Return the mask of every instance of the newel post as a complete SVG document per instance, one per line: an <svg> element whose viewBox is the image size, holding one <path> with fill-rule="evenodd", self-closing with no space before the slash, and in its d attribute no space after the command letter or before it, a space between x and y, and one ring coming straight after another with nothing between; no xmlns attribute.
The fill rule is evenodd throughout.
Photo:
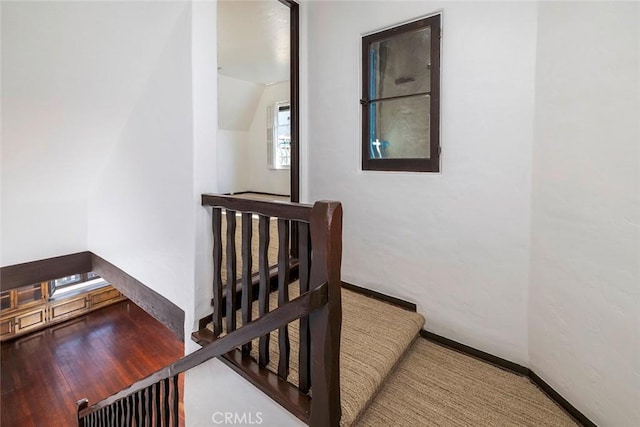
<svg viewBox="0 0 640 427"><path fill-rule="evenodd" d="M77 408L77 426L80 427L85 427L86 423L85 422L85 418L80 416L80 412L88 407L88 399L85 398L80 400L76 402Z"/></svg>
<svg viewBox="0 0 640 427"><path fill-rule="evenodd" d="M339 202L319 201L314 204L311 215L310 223L312 247L312 262L310 280L310 291L327 282L328 286L328 303L318 310L309 315L311 339L311 383L312 397L310 419L310 426L338 426L341 418L340 377L340 348L342 313L341 300L342 217L342 207Z"/></svg>

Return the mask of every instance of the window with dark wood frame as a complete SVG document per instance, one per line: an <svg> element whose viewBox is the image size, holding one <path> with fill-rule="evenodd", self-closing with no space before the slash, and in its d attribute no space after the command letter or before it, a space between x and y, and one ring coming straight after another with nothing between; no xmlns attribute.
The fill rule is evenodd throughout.
<svg viewBox="0 0 640 427"><path fill-rule="evenodd" d="M362 37L362 43L362 128L362 170L440 172L439 114L440 98L440 53L441 15L436 15Z"/></svg>

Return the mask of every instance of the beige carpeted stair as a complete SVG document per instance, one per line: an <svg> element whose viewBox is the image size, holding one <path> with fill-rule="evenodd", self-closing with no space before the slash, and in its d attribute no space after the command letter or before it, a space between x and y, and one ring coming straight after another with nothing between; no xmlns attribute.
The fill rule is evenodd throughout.
<svg viewBox="0 0 640 427"><path fill-rule="evenodd" d="M358 427L408 427L445 426L449 427L478 426L565 427L578 425L573 419L550 399L527 378L502 370L487 363L441 346L421 338L415 341L358 422Z"/></svg>
<svg viewBox="0 0 640 427"><path fill-rule="evenodd" d="M575 426L576 424L567 414L526 378L503 370L484 362L417 337L425 319L419 314L343 289L342 293L343 313L341 348L341 382L342 426L375 427L472 426ZM291 349L289 382L298 385L298 321L289 325ZM270 347L271 360L268 368L277 373L278 353L278 331L271 334ZM298 281L289 286L290 298L298 296ZM271 310L277 306L275 291L270 298ZM257 339L253 345L252 354L257 360ZM254 303L254 316L257 316L257 303ZM238 326L242 322L238 314Z"/></svg>
<svg viewBox="0 0 640 427"><path fill-rule="evenodd" d="M341 425L350 426L355 423L381 388L385 381L405 352L409 348L425 323L422 315L343 289L342 294L343 317L341 337L341 356L340 360L342 417ZM289 382L297 385L298 377L298 356L299 334L298 322L294 322L288 326L291 346ZM278 332L271 333L270 344L270 363L267 368L277 373L278 353ZM295 282L290 285L289 290L291 299L299 295L299 282ZM277 292L270 295L270 306L273 310L277 305ZM253 342L252 355L257 359L257 340ZM257 303L253 303L254 316L257 316ZM241 325L240 313L236 321Z"/></svg>

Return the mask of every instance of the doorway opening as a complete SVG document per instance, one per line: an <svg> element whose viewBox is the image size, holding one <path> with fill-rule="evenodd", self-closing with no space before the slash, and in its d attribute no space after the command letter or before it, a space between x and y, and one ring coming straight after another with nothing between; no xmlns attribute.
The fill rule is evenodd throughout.
<svg viewBox="0 0 640 427"><path fill-rule="evenodd" d="M248 197L262 196L299 202L299 43L299 32L298 3L288 0L252 1L223 1L218 2L218 176L218 192L228 194L242 194Z"/></svg>

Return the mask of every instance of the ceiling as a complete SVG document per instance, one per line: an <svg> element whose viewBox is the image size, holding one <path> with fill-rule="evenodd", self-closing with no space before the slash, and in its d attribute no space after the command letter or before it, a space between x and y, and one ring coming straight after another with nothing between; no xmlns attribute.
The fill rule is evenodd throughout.
<svg viewBox="0 0 640 427"><path fill-rule="evenodd" d="M289 8L276 0L250 1L235 1L218 1L218 61L219 73L226 76L257 83L267 84L289 80Z"/></svg>

